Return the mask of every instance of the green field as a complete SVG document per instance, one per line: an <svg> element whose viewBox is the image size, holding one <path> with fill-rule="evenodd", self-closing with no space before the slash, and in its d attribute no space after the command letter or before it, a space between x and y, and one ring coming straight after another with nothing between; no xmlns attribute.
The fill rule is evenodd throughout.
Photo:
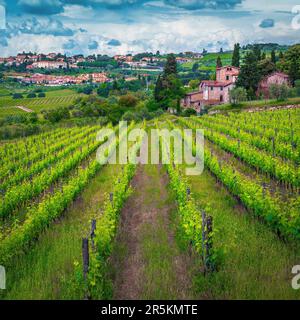
<svg viewBox="0 0 300 320"><path fill-rule="evenodd" d="M195 59L194 61L182 64L182 67L190 69L193 67L194 63L198 63L199 65L199 70L206 71L210 71L214 72L216 67L216 61L219 55L221 57L223 65L230 65L231 63L232 57L232 53L208 53L210 54L206 54L203 58L199 59Z"/></svg>
<svg viewBox="0 0 300 320"><path fill-rule="evenodd" d="M71 105L75 99L79 97L80 95L76 93L72 90L60 90L54 91L46 92L46 98L32 98L14 99L11 97L4 97L0 98L0 117L4 117L10 114L18 114L25 112L15 107L18 106L22 106L30 109L38 113L44 109L50 109L60 107L67 107Z"/></svg>

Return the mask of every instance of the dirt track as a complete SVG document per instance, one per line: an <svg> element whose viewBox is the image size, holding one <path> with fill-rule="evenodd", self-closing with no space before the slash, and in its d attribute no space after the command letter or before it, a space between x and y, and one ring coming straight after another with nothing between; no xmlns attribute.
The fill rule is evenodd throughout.
<svg viewBox="0 0 300 320"><path fill-rule="evenodd" d="M189 263L189 257L180 253L175 242L173 231L170 218L171 214L174 209L174 200L170 201L167 189L168 178L166 173L161 173L161 168L157 166L150 166L150 169L144 166L139 168L132 182L134 193L128 200L122 212L120 229L117 239L117 256L113 257L113 262L116 275L114 283L114 299L186 299L191 298L190 292Z"/></svg>

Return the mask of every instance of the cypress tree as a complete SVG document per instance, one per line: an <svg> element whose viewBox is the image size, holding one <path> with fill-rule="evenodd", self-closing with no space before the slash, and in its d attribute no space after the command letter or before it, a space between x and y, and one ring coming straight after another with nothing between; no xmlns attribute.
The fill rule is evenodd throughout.
<svg viewBox="0 0 300 320"><path fill-rule="evenodd" d="M260 46L257 44L255 44L253 48L253 52L258 62L259 61L260 61L262 57L261 52Z"/></svg>
<svg viewBox="0 0 300 320"><path fill-rule="evenodd" d="M166 77L170 75L175 74L177 75L177 64L176 59L174 54L169 54L171 55L168 55L166 64L164 70L164 77Z"/></svg>
<svg viewBox="0 0 300 320"><path fill-rule="evenodd" d="M232 59L232 66L239 67L240 65L240 44L238 43L234 45L234 49Z"/></svg>
<svg viewBox="0 0 300 320"><path fill-rule="evenodd" d="M154 93L155 100L165 109L170 106L174 107L179 108L180 104L180 100L184 93L181 82L178 76L177 69L177 64L175 56L172 54L170 54L167 59L167 61L164 68L164 72L158 77Z"/></svg>
<svg viewBox="0 0 300 320"><path fill-rule="evenodd" d="M222 61L220 56L218 56L216 63L217 68L223 67L222 66Z"/></svg>
<svg viewBox="0 0 300 320"><path fill-rule="evenodd" d="M157 102L158 102L162 100L162 94L161 94L163 90L163 85L161 75L159 75L157 80L154 92L154 97Z"/></svg>
<svg viewBox="0 0 300 320"><path fill-rule="evenodd" d="M283 52L281 50L279 53L279 58L280 60L284 58Z"/></svg>
<svg viewBox="0 0 300 320"><path fill-rule="evenodd" d="M255 92L257 91L258 85L261 79L261 75L259 69L257 56L254 51L251 51L246 54L238 79L237 84L238 87L243 87L247 90L248 96L251 99L255 98Z"/></svg>
<svg viewBox="0 0 300 320"><path fill-rule="evenodd" d="M271 53L271 60L275 65L276 63L276 53L274 49L273 49Z"/></svg>

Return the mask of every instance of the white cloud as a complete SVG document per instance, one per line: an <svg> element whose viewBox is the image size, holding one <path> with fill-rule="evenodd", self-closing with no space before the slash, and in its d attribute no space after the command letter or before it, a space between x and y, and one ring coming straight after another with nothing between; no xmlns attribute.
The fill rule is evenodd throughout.
<svg viewBox="0 0 300 320"><path fill-rule="evenodd" d="M64 6L64 13L63 11L60 15L63 17L65 17L73 19L80 19L84 18L85 19L94 18L95 16L95 11L91 8L93 7L87 7L79 5L68 5Z"/></svg>

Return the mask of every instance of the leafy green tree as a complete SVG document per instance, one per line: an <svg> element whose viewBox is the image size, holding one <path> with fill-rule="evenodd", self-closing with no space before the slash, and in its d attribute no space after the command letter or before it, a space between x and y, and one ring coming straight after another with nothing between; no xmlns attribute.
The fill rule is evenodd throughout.
<svg viewBox="0 0 300 320"><path fill-rule="evenodd" d="M276 99L278 100L276 101L285 101L289 97L289 93L290 89L286 84L271 84L269 89L270 93L270 97Z"/></svg>
<svg viewBox="0 0 300 320"><path fill-rule="evenodd" d="M300 80L296 80L295 83L296 95L299 96L300 96Z"/></svg>
<svg viewBox="0 0 300 320"><path fill-rule="evenodd" d="M41 98L47 97L45 96L47 95L43 92L39 92L41 93L38 93L38 97Z"/></svg>
<svg viewBox="0 0 300 320"><path fill-rule="evenodd" d="M234 49L232 59L232 66L239 67L240 67L240 44L238 43L234 45Z"/></svg>
<svg viewBox="0 0 300 320"><path fill-rule="evenodd" d="M89 95L93 93L93 87L91 86L88 86L84 87L82 92L87 95Z"/></svg>
<svg viewBox="0 0 300 320"><path fill-rule="evenodd" d="M199 63L196 62L193 64L192 71L195 72L199 69Z"/></svg>
<svg viewBox="0 0 300 320"><path fill-rule="evenodd" d="M200 82L199 80L195 79L191 80L189 82L189 87L193 89L195 89L199 86Z"/></svg>
<svg viewBox="0 0 300 320"><path fill-rule="evenodd" d="M241 103L242 102L247 100L247 93L246 89L245 89L241 87L239 87L232 89L229 93L230 99L230 103L233 105L237 105Z"/></svg>
<svg viewBox="0 0 300 320"><path fill-rule="evenodd" d="M126 94L126 95L121 96L119 100L119 105L120 107L129 108L135 108L137 106L138 100L134 95L130 94Z"/></svg>
<svg viewBox="0 0 300 320"><path fill-rule="evenodd" d="M106 83L102 84L101 84L97 90L97 93L99 96L107 98L109 95L110 90L108 84Z"/></svg>
<svg viewBox="0 0 300 320"><path fill-rule="evenodd" d="M116 78L113 82L113 90L119 90L119 86L117 81Z"/></svg>
<svg viewBox="0 0 300 320"><path fill-rule="evenodd" d="M269 59L265 59L258 62L258 66L261 76L264 77L276 71L276 65Z"/></svg>
<svg viewBox="0 0 300 320"><path fill-rule="evenodd" d="M70 113L68 108L56 108L58 109L47 110L43 110L42 113L44 117L44 119L50 121L51 123L55 123L60 121L63 119L69 119L70 117Z"/></svg>
<svg viewBox="0 0 300 320"><path fill-rule="evenodd" d="M300 44L299 44L292 46L284 53L283 57L280 61L279 65L279 69L284 72L288 74L292 85L294 85L296 80L300 78Z"/></svg>

